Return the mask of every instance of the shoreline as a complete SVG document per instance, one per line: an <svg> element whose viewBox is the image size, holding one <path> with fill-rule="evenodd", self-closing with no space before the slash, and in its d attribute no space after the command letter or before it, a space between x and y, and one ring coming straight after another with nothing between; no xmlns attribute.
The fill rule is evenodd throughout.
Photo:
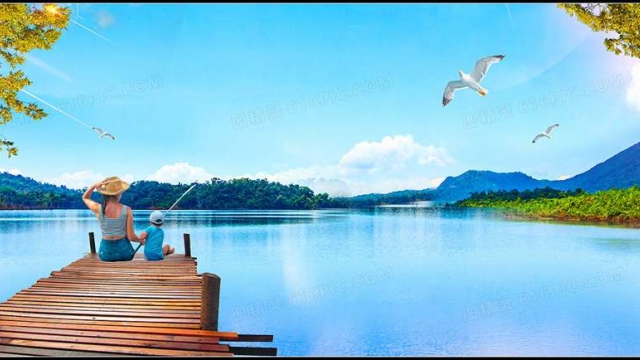
<svg viewBox="0 0 640 360"><path fill-rule="evenodd" d="M602 226L604 225L628 228L640 228L640 218L632 219L619 219L615 218L611 219L603 219L595 216L587 217L563 216L556 216L542 215L530 213L526 213L518 210L508 208L496 207L461 207L463 208L490 209L502 211L506 217L511 220L549 221L563 223L579 225L597 225Z"/></svg>

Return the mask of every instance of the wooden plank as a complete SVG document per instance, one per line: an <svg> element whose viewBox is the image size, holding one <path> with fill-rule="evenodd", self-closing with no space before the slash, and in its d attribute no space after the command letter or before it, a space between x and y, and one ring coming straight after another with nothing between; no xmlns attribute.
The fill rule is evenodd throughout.
<svg viewBox="0 0 640 360"><path fill-rule="evenodd" d="M271 347L241 347L229 346L229 351L235 355L258 356L277 356L277 348Z"/></svg>
<svg viewBox="0 0 640 360"><path fill-rule="evenodd" d="M130 286L136 284L143 286L192 286L194 287L202 285L200 281L189 281L181 280L183 281L161 280L143 280L139 279L134 281L132 280L116 280L106 279L100 280L84 279L48 278L39 280L39 283L44 284L51 284L55 285L59 284L63 285L67 284L72 285L83 285L87 286L102 285L106 286L109 285L119 286L118 285Z"/></svg>
<svg viewBox="0 0 640 360"><path fill-rule="evenodd" d="M95 291L108 291L112 290L127 291L137 290L141 292L150 291L175 292L197 292L201 290L201 286L183 286L177 287L173 285L142 285L138 287L134 285L93 285L79 284L75 285L67 284L59 285L61 284L35 284L27 290L50 291L68 291L72 290Z"/></svg>
<svg viewBox="0 0 640 360"><path fill-rule="evenodd" d="M130 274L119 272L110 273L98 271L88 272L77 272L73 271L57 272L52 272L52 276L64 277L71 278L85 278L102 279L106 278L117 279L131 279L132 275L139 279L158 279L167 278L172 280L179 279L192 279L193 277L189 275L156 274L147 273Z"/></svg>
<svg viewBox="0 0 640 360"><path fill-rule="evenodd" d="M273 342L273 335L265 335L243 334L238 334L237 339L233 340L228 340L230 341L251 342Z"/></svg>
<svg viewBox="0 0 640 360"><path fill-rule="evenodd" d="M99 303L130 304L139 304L162 305L200 305L200 299L172 299L174 298L160 299L147 298L141 299L130 299L108 298L86 298L84 299L77 297L61 295L63 296L46 296L34 294L23 294L19 293L10 299L18 299L39 300L48 301L71 302Z"/></svg>
<svg viewBox="0 0 640 360"><path fill-rule="evenodd" d="M106 309L108 310L133 312L137 311L146 312L163 312L184 313L188 314L195 313L200 313L199 308L195 306L191 307L172 307L166 306L120 305L107 305L76 303L78 304L68 303L49 303L44 306L51 309L70 310L83 310L102 311ZM33 302L25 302L10 300L4 303L1 307L5 305L7 306L28 309L35 307L42 308L43 303Z"/></svg>
<svg viewBox="0 0 640 360"><path fill-rule="evenodd" d="M175 300L178 299L197 299L201 298L197 295L171 295L171 296L155 294L125 294L114 292L96 292L92 293L88 292L68 292L52 291L48 292L40 291L41 292L35 291L24 290L19 293L22 294L41 294L65 296L88 297L98 297L121 298L129 298L136 299L134 298L157 299Z"/></svg>
<svg viewBox="0 0 640 360"><path fill-rule="evenodd" d="M63 350L45 349L29 347L19 346L0 345L0 350L1 352L10 354L14 356L38 356L61 357L112 357L116 356L121 357L130 357L134 355L117 354L94 352L75 351Z"/></svg>
<svg viewBox="0 0 640 360"><path fill-rule="evenodd" d="M177 318L168 319L163 317L152 317L144 318L120 316L92 316L74 315L52 314L29 313L0 310L0 315L35 318L56 319L83 320L98 320L113 321L136 322L146 322L169 323L181 323L192 324L193 320L189 319Z"/></svg>
<svg viewBox="0 0 640 360"><path fill-rule="evenodd" d="M93 337L64 335L42 334L0 331L0 340L5 339L39 340L53 342L68 342L76 344L89 344L110 345L118 347L123 346L141 347L159 349L186 350L228 352L230 348L226 345L214 344L184 343L182 342L132 339Z"/></svg>
<svg viewBox="0 0 640 360"><path fill-rule="evenodd" d="M154 275L164 275L181 276L196 275L196 268L192 267L185 269L176 268L166 269L158 268L154 269L132 268L116 268L112 269L96 267L97 268L66 268L61 271L64 272L70 272L91 274L98 273L103 273L107 275L126 275L145 274L149 274L151 269Z"/></svg>
<svg viewBox="0 0 640 360"><path fill-rule="evenodd" d="M0 318L0 325L42 328L59 329L88 330L95 331L113 332L136 333L159 334L165 334L187 336L208 336L218 338L225 341L232 341L240 336L234 332L206 331L208 330L176 328L171 329L159 327L141 327L129 326L129 324L118 325L96 324L75 323L49 322L22 322L18 320L9 321Z"/></svg>
<svg viewBox="0 0 640 360"><path fill-rule="evenodd" d="M178 285L174 284L161 284L163 283L155 284L129 283L106 283L108 284L100 283L74 283L52 282L39 282L32 286L32 288L85 288L90 287L96 289L106 289L114 287L121 289L133 289L131 290L139 289L143 290L148 289L175 289L200 290L202 285L200 284L182 284Z"/></svg>
<svg viewBox="0 0 640 360"><path fill-rule="evenodd" d="M94 288L78 287L74 288L64 287L33 287L23 291L30 293L105 293L121 293L125 294L129 293L140 294L148 294L152 295L165 294L170 295L174 294L179 295L190 295L197 294L199 290L183 289L161 288L139 289L137 292L136 289L130 289L114 286L106 288Z"/></svg>
<svg viewBox="0 0 640 360"><path fill-rule="evenodd" d="M167 319L181 318L188 319L200 319L200 314L196 312L184 313L179 313L164 311L155 311L151 312L147 311L106 311L100 310L96 311L91 309L78 310L74 309L46 308L36 308L10 307L5 305L1 305L0 310L5 311L17 312L26 311L30 313L47 314L74 315L90 315L99 314L102 316L120 316L148 318L157 318L159 317Z"/></svg>
<svg viewBox="0 0 640 360"><path fill-rule="evenodd" d="M101 352L121 354L138 355L184 356L231 356L232 354L228 352L200 351L182 350L172 350L124 346L114 346L90 344L85 344L63 343L47 341L14 339L6 339L0 338L0 344L8 345L32 347L38 347L50 349L57 349Z"/></svg>
<svg viewBox="0 0 640 360"><path fill-rule="evenodd" d="M37 326L41 323L68 324L103 325L122 326L149 328L149 327L168 328L193 329L195 330L200 328L199 324L192 323L154 322L148 322L140 321L136 322L132 321L87 320L79 319L56 319L37 317L9 316L3 315L5 316L0 316L0 320L9 321L23 321L21 322L36 324L33 326Z"/></svg>
<svg viewBox="0 0 640 360"><path fill-rule="evenodd" d="M76 309L89 308L94 309L97 311L104 309L111 309L116 310L120 309L125 310L158 310L179 312L183 311L192 312L190 311L200 312L200 308L196 305L190 306L175 306L141 305L110 304L88 303L81 302L75 303L65 303L29 301L19 300L9 300L4 303L7 304L20 307L43 306L61 308L61 309L68 308L78 308Z"/></svg>
<svg viewBox="0 0 640 360"><path fill-rule="evenodd" d="M219 338L208 336L200 336L194 335L188 336L168 334L159 334L139 333L127 332L105 331L83 330L78 330L54 328L40 328L16 325L10 326L0 325L0 331L29 333L40 334L63 335L79 336L105 338L122 339L133 339L171 342L175 341L180 342L186 342L210 344L214 345L219 343Z"/></svg>

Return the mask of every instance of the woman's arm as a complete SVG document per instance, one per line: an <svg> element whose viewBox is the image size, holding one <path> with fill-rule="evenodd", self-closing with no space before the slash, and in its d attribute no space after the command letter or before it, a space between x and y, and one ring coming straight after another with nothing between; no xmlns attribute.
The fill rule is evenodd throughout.
<svg viewBox="0 0 640 360"><path fill-rule="evenodd" d="M95 189L102 186L102 185L107 184L107 180L104 180L104 181L96 183L90 186L83 195L82 199L87 207L97 215L99 210L100 204L90 199L91 196Z"/></svg>
<svg viewBox="0 0 640 360"><path fill-rule="evenodd" d="M132 211L130 207L127 207L127 221L126 225L127 237L130 241L141 242L139 243L144 244L144 240L139 238L135 233L133 226L133 216Z"/></svg>

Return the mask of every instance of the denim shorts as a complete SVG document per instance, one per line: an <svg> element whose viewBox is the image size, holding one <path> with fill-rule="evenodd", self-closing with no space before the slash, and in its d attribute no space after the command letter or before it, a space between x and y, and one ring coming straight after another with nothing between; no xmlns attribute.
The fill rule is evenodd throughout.
<svg viewBox="0 0 640 360"><path fill-rule="evenodd" d="M99 249L99 258L103 261L111 262L116 261L129 261L133 259L134 253L135 251L130 241L126 239L114 240L108 240L102 239Z"/></svg>

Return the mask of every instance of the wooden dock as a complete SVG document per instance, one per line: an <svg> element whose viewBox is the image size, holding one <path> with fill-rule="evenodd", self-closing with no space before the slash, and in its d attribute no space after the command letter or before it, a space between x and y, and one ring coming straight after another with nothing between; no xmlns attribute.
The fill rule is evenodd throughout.
<svg viewBox="0 0 640 360"><path fill-rule="evenodd" d="M53 271L50 277L41 279L31 287L21 291L0 305L0 356L215 356L254 355L277 356L277 349L269 347L241 347L228 344L242 342L273 342L273 335L245 335L217 329L220 278L212 274L198 274L196 258L190 256L189 238L185 233L185 255L174 254L159 262L146 261L142 254L136 254L134 260L125 262L102 262L95 253L95 244L91 244L91 253L58 271Z"/></svg>

